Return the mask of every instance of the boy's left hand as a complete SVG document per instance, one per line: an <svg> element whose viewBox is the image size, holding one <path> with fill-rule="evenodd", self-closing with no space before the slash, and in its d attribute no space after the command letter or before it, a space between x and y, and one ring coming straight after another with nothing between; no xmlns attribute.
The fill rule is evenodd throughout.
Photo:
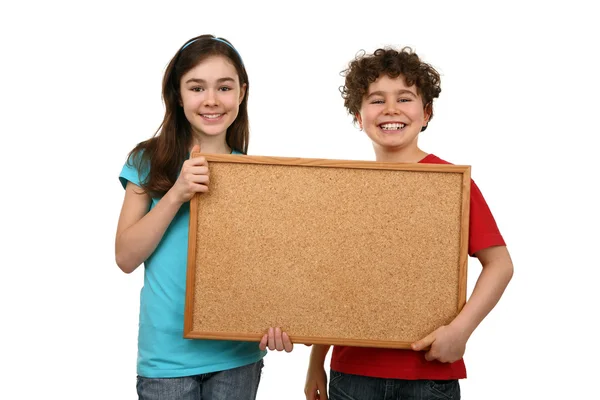
<svg viewBox="0 0 600 400"><path fill-rule="evenodd" d="M271 327L268 331L262 338L259 345L260 350L264 350L268 347L271 351L272 350L291 352L293 349L293 344L286 333L281 331L279 327L275 328Z"/></svg>
<svg viewBox="0 0 600 400"><path fill-rule="evenodd" d="M452 363L459 360L463 357L465 351L467 339L459 330L450 325L446 325L439 328L424 338L410 345L414 351L428 350L424 357L428 361L437 360L444 363Z"/></svg>

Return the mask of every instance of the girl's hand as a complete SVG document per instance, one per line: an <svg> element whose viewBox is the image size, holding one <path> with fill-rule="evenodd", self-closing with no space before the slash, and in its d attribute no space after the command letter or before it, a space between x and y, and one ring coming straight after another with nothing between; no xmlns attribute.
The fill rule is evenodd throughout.
<svg viewBox="0 0 600 400"><path fill-rule="evenodd" d="M268 333L263 336L259 345L260 350L265 350L267 347L271 350L283 351L284 350L289 353L293 350L293 345L287 333L281 331L279 327L275 328L271 327L268 331Z"/></svg>
<svg viewBox="0 0 600 400"><path fill-rule="evenodd" d="M195 193L203 193L208 191L209 177L209 172L207 160L203 156L192 158L190 158L184 162L178 178L174 185L169 191L171 195L176 201L182 204L191 200ZM192 149L191 153L198 152L200 151L200 147L196 144Z"/></svg>
<svg viewBox="0 0 600 400"><path fill-rule="evenodd" d="M308 369L307 374L304 391L306 400L328 400L327 391L327 376L325 370L322 365L320 366L314 366L311 364Z"/></svg>
<svg viewBox="0 0 600 400"><path fill-rule="evenodd" d="M459 360L463 357L466 347L466 343L468 338L457 329L450 324L439 328L424 338L410 345L414 351L426 350L425 359L429 361L437 360L444 363L452 363Z"/></svg>

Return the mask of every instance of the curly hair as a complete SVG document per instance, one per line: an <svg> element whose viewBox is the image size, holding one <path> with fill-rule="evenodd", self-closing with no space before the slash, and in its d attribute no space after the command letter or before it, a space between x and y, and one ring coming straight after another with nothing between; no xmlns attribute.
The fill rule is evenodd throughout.
<svg viewBox="0 0 600 400"><path fill-rule="evenodd" d="M430 65L422 61L416 53L409 47L405 47L399 50L387 47L378 49L372 54L367 54L363 49L349 64L348 68L341 73L345 78L345 85L339 88L344 100L344 105L355 122L357 122L356 116L360 111L362 101L368 90L370 84L377 80L381 76L386 74L391 78L404 77L406 85L411 86L416 83L417 89L422 98L424 108L430 112L430 121L433 116L433 100L438 97L441 91L439 73ZM423 126L423 132L427 126Z"/></svg>

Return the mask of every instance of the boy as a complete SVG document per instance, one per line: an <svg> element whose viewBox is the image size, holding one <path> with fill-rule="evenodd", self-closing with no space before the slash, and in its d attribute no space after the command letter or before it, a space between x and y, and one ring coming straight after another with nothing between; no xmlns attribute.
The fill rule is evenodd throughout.
<svg viewBox="0 0 600 400"><path fill-rule="evenodd" d="M449 324L439 328L422 339L412 344L412 350L369 348L334 346L331 362L329 396L330 400L395 399L460 399L459 379L467 378L463 358L467 340L482 320L495 306L512 277L513 268L511 259L493 216L477 186L471 182L469 241L469 255L478 258L483 268L471 296L458 316ZM392 162L449 164L433 154L428 154L418 147L418 134L425 130L433 115L433 100L440 95L440 77L436 70L424 62L409 48L397 49L377 49L373 54L365 54L352 61L344 72L345 84L342 90L345 107L373 143L377 161ZM323 363L330 346L313 345L306 381L305 392L307 400L327 399L327 380Z"/></svg>

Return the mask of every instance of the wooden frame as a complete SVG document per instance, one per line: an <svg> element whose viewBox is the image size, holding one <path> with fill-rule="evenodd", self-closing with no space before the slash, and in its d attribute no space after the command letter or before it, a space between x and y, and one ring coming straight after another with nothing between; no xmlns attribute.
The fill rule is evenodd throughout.
<svg viewBox="0 0 600 400"><path fill-rule="evenodd" d="M184 338L259 341L269 326L281 326L294 343L343 345L369 347L406 348L438 327L451 321L465 305L470 191L470 167L444 164L407 164L298 158L202 154L209 162L211 180L209 193L196 195L190 202L190 221L184 327Z"/></svg>

